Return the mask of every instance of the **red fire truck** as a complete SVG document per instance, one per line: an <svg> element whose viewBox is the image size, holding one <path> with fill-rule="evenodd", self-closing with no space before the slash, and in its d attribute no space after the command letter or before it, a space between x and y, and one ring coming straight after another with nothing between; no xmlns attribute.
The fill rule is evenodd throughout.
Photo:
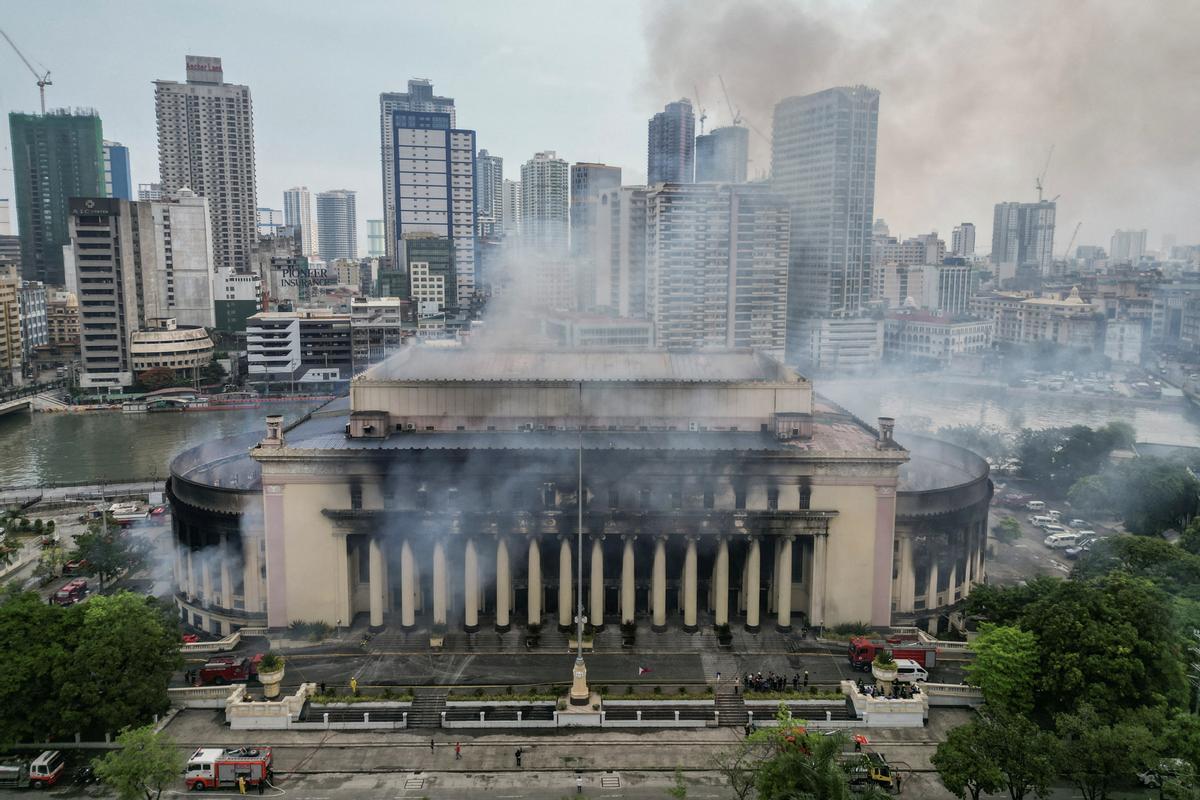
<svg viewBox="0 0 1200 800"><path fill-rule="evenodd" d="M243 747L231 749L215 747L201 747L194 752L188 760L184 777L186 788L195 791L225 787L238 787L240 779L244 779L247 788L271 783L272 773L272 756L270 747Z"/></svg>
<svg viewBox="0 0 1200 800"><path fill-rule="evenodd" d="M251 658L241 657L220 656L211 658L198 672L198 677L200 685L222 685L231 683L248 681L257 677L258 665L264 654L257 654Z"/></svg>
<svg viewBox="0 0 1200 800"><path fill-rule="evenodd" d="M88 583L86 579L81 578L77 578L72 580L59 589L52 598L54 604L66 606L82 601L87 596Z"/></svg>
<svg viewBox="0 0 1200 800"><path fill-rule="evenodd" d="M890 640L874 640L860 636L849 639L848 656L851 667L864 671L869 670L872 662L881 651L890 651L894 659L911 659L927 669L936 665L937 648L935 644L928 644L917 641Z"/></svg>

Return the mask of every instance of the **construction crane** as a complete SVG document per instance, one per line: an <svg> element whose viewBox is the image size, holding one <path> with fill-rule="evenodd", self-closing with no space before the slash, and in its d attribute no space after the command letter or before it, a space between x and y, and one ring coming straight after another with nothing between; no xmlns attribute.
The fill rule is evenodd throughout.
<svg viewBox="0 0 1200 800"><path fill-rule="evenodd" d="M694 83L694 90L697 107L699 108L699 113L700 135L704 135L704 127L707 116L706 109L703 108L699 94L698 88Z"/></svg>
<svg viewBox="0 0 1200 800"><path fill-rule="evenodd" d="M0 34L9 44L36 79L39 90L41 102L41 111L44 116L46 111L45 96L45 86L52 85L49 69L40 74L36 69L19 49L7 33L0 29Z"/></svg>
<svg viewBox="0 0 1200 800"><path fill-rule="evenodd" d="M735 126L741 124L742 120L740 115L740 111L735 111L730 100L723 77L718 74L718 77L727 106L728 107L732 122L731 124Z"/></svg>
<svg viewBox="0 0 1200 800"><path fill-rule="evenodd" d="M1079 221L1075 227L1072 235L1069 241L1064 254L1064 260L1070 260L1071 256L1071 249L1083 222Z"/></svg>
<svg viewBox="0 0 1200 800"><path fill-rule="evenodd" d="M1038 196L1038 203L1043 202L1043 188L1044 179L1047 173L1054 150L1054 145L1052 144L1049 149L1048 155L1042 171L1035 179L1035 184Z"/></svg>

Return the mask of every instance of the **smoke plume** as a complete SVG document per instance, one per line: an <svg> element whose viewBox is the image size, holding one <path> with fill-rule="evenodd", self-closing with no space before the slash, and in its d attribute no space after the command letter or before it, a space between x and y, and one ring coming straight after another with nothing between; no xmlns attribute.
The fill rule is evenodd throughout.
<svg viewBox="0 0 1200 800"><path fill-rule="evenodd" d="M763 136L751 133L751 176L769 173L772 111L778 100L838 85L867 84L881 91L875 213L905 235L936 229L948 238L952 225L969 220L979 225L978 251L988 252L994 202L1035 199L1034 179L1041 171L1051 144L1056 147L1046 180L1048 198L1060 194L1056 248L1061 254L1077 222L1083 222L1078 242L1106 245L1114 228L1151 228L1150 246L1157 247L1162 233L1177 233L1180 243L1200 241L1200 151L1194 136L1200 125L1200 105L1191 100L1191 84L1200 67L1194 32L1200 29L1200 3L1184 0L1132 4L1118 0L1007 0L987 3L883 0L871 3L679 0L654 5L644 21L650 65L645 93L659 102L699 92L712 127L730 122L717 76L724 77L732 103Z"/></svg>

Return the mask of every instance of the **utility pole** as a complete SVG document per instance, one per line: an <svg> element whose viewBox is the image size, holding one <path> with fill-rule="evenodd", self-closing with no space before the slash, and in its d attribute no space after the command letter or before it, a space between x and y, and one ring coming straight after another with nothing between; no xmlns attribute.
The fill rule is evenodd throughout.
<svg viewBox="0 0 1200 800"><path fill-rule="evenodd" d="M6 32L0 29L0 34L9 44L21 60L34 76L39 90L40 97L41 112L44 116L46 112L45 95L45 87L53 84L49 78L50 74L50 70L45 70L44 73L39 73L11 39Z"/></svg>

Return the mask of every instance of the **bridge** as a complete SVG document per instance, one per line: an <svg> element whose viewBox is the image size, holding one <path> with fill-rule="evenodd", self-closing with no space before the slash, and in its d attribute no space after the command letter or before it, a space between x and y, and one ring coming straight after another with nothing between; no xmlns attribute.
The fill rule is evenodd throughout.
<svg viewBox="0 0 1200 800"><path fill-rule="evenodd" d="M37 502L54 502L91 501L99 499L113 500L118 498L134 496L146 496L153 492L165 492L165 481L161 479L143 479L145 480L116 483L92 484L64 484L39 486L12 486L0 487L0 507L8 506L16 504L27 505Z"/></svg>
<svg viewBox="0 0 1200 800"><path fill-rule="evenodd" d="M47 392L32 392L7 399L0 400L0 416L24 410L39 410L46 411L65 410L69 408L68 404L52 394Z"/></svg>

